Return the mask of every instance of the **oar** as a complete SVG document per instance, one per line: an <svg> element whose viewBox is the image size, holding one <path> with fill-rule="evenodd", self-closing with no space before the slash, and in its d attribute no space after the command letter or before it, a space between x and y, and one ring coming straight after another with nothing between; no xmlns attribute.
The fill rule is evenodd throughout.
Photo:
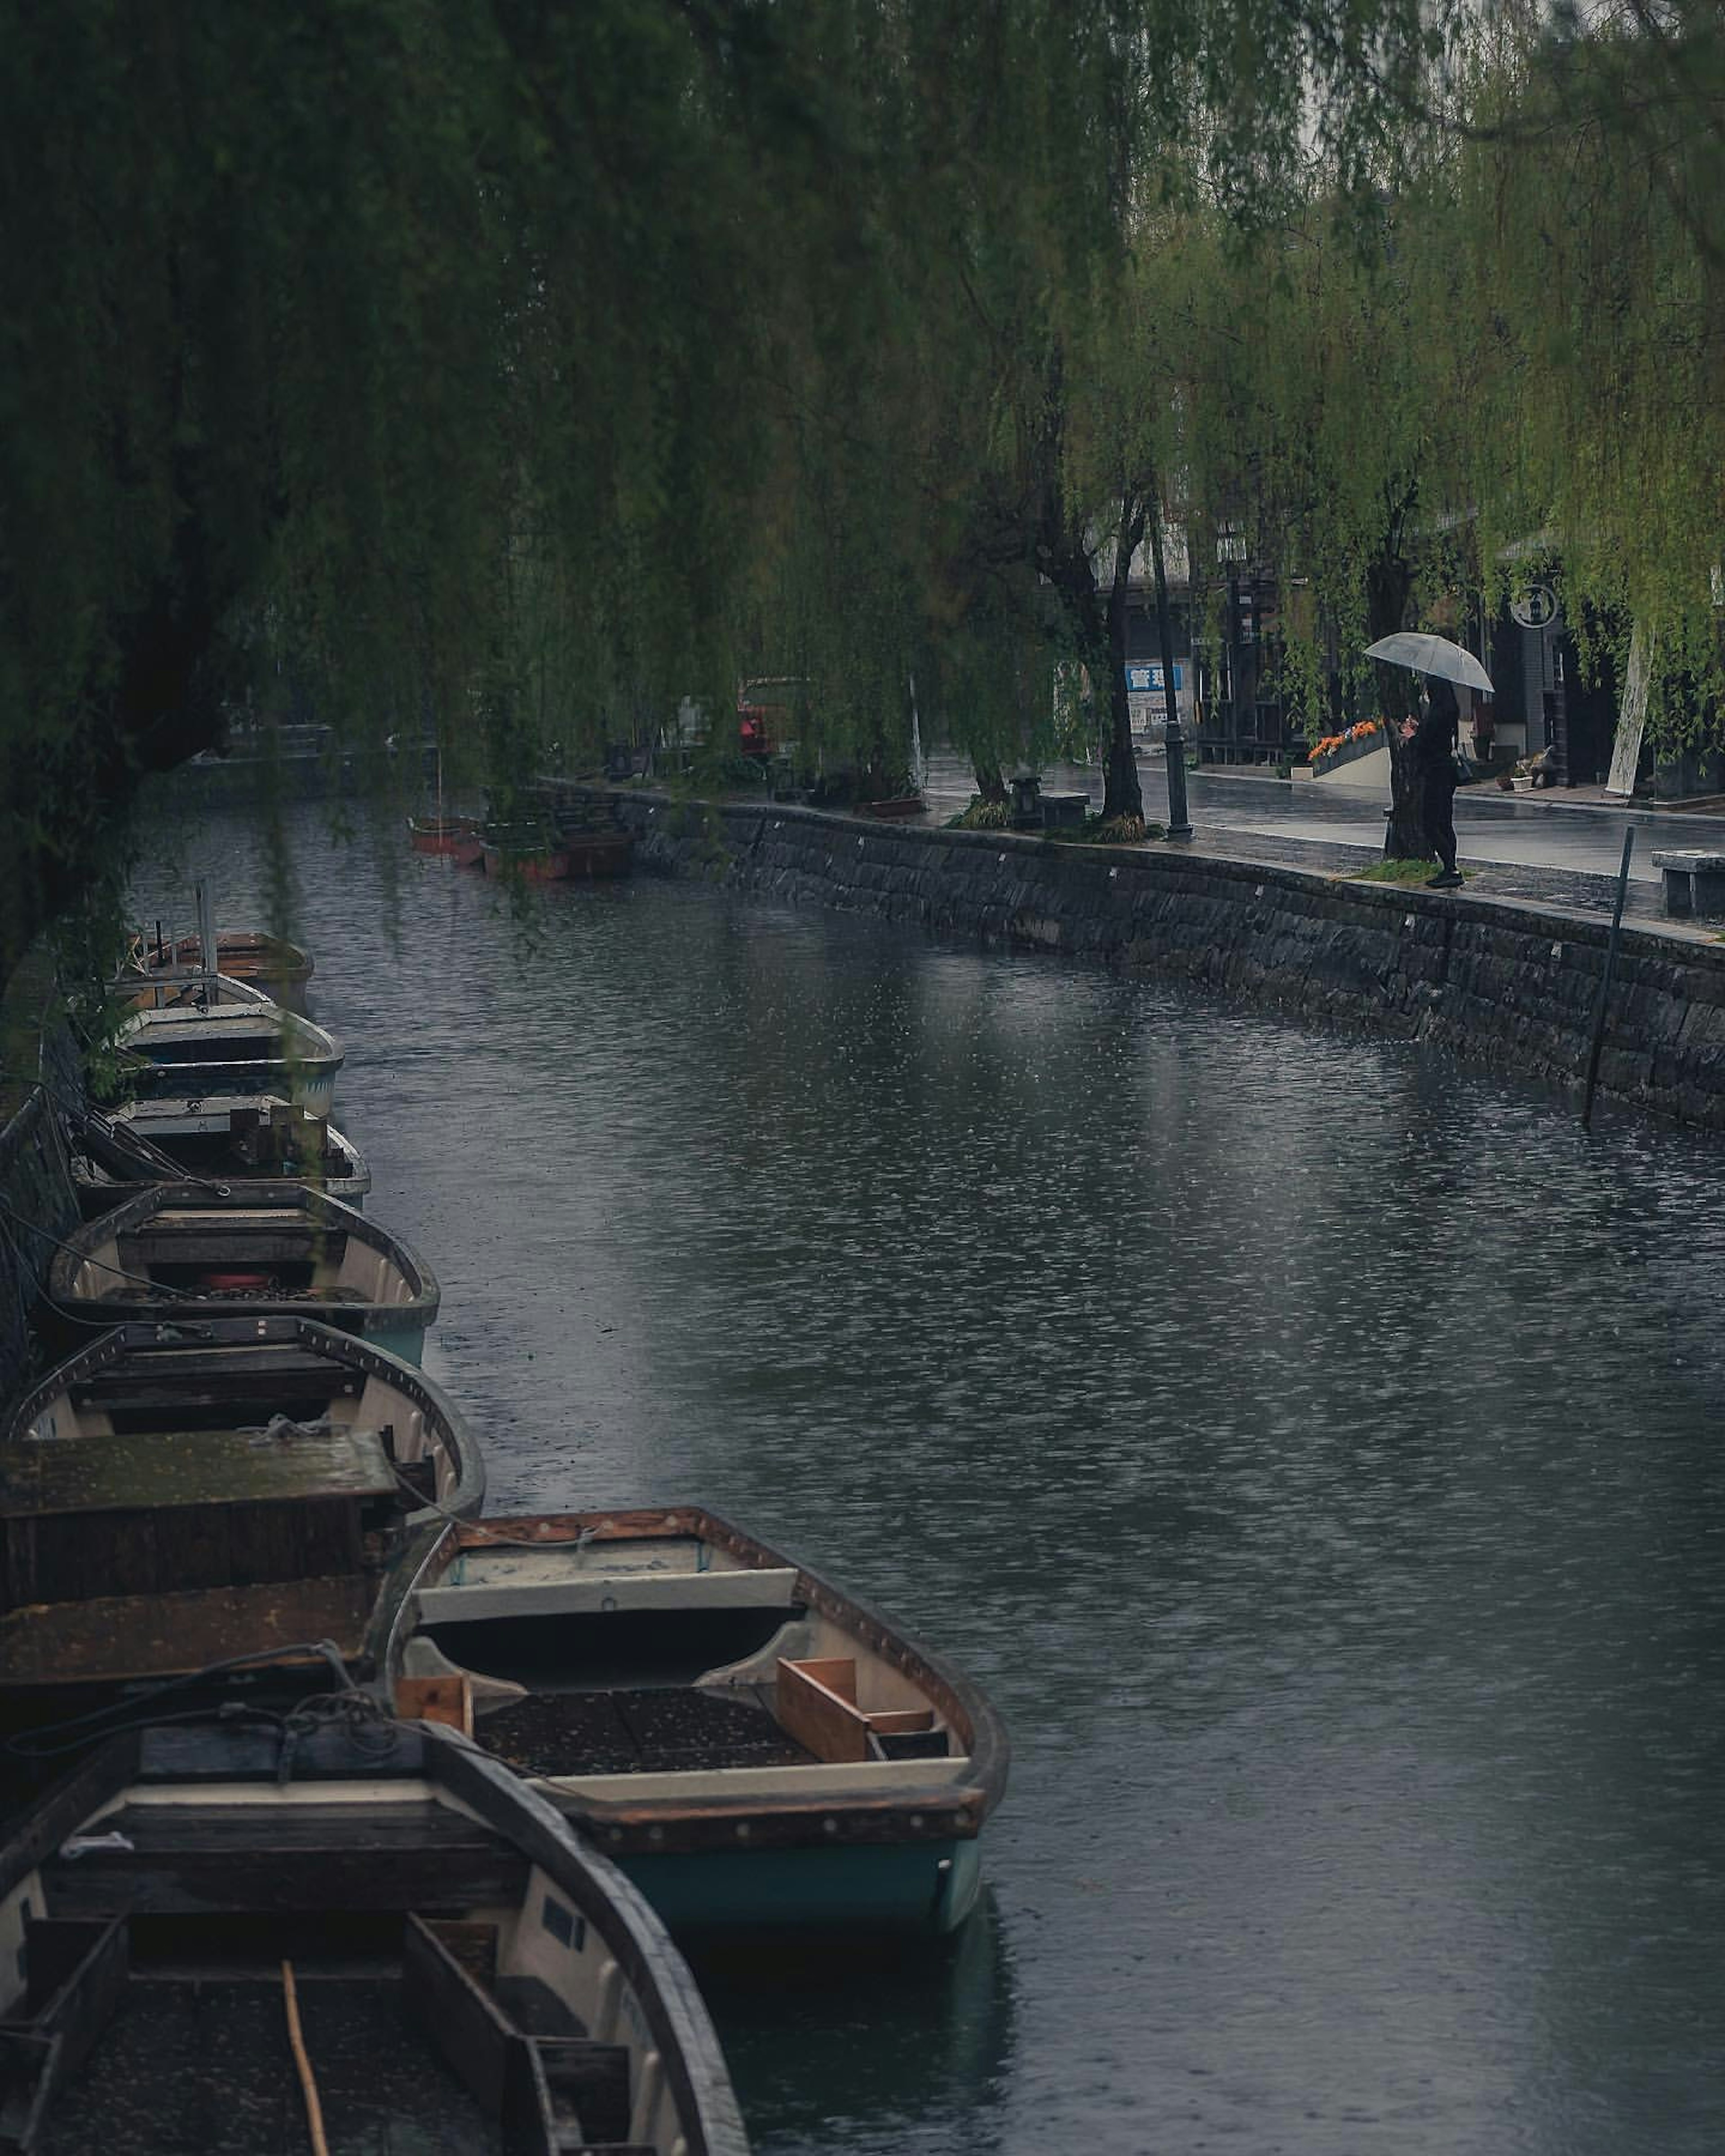
<svg viewBox="0 0 1725 2156"><path fill-rule="evenodd" d="M314 2156L329 2156L319 2094L314 2074L305 2045L298 2007L295 1974L291 1961L283 1959L281 1969L289 2037L301 2087Z"/></svg>

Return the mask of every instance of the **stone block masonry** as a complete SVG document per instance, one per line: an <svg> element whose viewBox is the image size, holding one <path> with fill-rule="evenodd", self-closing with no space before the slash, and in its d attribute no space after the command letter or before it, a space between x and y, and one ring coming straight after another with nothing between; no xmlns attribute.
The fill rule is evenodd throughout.
<svg viewBox="0 0 1725 2156"><path fill-rule="evenodd" d="M1482 1067L1579 1092L1608 935L1604 921L1529 903L1430 893L1169 847L1127 850L1059 844L1034 836L891 825L787 805L692 803L639 792L612 796L636 837L640 866L778 900L858 912L947 938L1091 958L1145 977L1178 980L1302 1020L1439 1045ZM1725 1128L1725 944L1626 927L1623 932L1607 1019L1599 1085L1610 1099L1707 1128Z"/></svg>

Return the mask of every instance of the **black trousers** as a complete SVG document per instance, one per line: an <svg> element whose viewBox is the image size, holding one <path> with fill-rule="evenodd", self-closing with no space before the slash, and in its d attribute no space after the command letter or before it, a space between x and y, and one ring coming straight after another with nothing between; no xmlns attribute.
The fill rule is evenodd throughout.
<svg viewBox="0 0 1725 2156"><path fill-rule="evenodd" d="M1421 796L1421 820L1427 840L1439 857L1444 871L1449 875L1455 873L1457 845L1453 818L1454 785L1445 774L1435 774L1424 781Z"/></svg>

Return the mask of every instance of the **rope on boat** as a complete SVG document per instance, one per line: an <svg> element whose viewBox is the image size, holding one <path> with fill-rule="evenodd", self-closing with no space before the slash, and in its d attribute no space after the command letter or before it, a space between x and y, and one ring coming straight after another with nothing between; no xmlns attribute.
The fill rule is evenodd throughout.
<svg viewBox="0 0 1725 2156"><path fill-rule="evenodd" d="M288 2032L304 2101L311 2147L315 2156L329 2156L318 2087L304 2041L298 2005L295 1974L291 1960L283 1959L281 1969Z"/></svg>

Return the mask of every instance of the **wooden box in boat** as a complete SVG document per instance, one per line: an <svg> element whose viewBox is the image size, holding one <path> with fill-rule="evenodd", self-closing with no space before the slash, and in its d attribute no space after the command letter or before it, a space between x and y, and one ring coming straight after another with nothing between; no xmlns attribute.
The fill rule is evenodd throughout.
<svg viewBox="0 0 1725 2156"><path fill-rule="evenodd" d="M413 1248L338 1200L295 1183L280 1182L231 1188L182 1182L152 1183L75 1232L58 1248L49 1270L48 1294L55 1312L83 1326L164 1320L235 1306L257 1315L310 1315L418 1363L439 1301L436 1280Z"/></svg>
<svg viewBox="0 0 1725 2156"><path fill-rule="evenodd" d="M600 1846L632 1872L675 1931L815 1928L935 1932L953 1929L973 1907L979 1881L978 1835L1004 1787L1009 1750L998 1718L981 1691L884 1619L708 1511L682 1508L480 1521L444 1532L401 1609L389 1664L398 1678L465 1680L478 1739L525 1773Z"/></svg>
<svg viewBox="0 0 1725 2156"><path fill-rule="evenodd" d="M226 1655L304 1661L308 1643L332 1639L346 1659L369 1667L393 1629L390 1565L427 1526L477 1510L483 1496L483 1462L458 1409L420 1371L367 1342L305 1319L271 1317L118 1327L80 1350L28 1394L0 1430L0 1692L116 1684L201 1670Z"/></svg>
<svg viewBox="0 0 1725 2156"><path fill-rule="evenodd" d="M459 1738L360 1718L340 1694L307 1704L283 1725L162 1727L110 1739L0 1840L0 2147L40 2156L105 2147L136 2156L298 2156L314 2101L333 2150L432 2145L446 2152L746 2156L746 2138L716 2037L691 1975L639 1893L529 1789Z"/></svg>
<svg viewBox="0 0 1725 2156"><path fill-rule="evenodd" d="M247 1096L173 1097L131 1101L107 1112L86 1111L70 1122L74 1178L86 1219L111 1208L141 1183L203 1179L238 1191L282 1181L304 1183L358 1209L372 1183L366 1162L351 1140L334 1125L280 1096L265 1093Z"/></svg>
<svg viewBox="0 0 1725 2156"><path fill-rule="evenodd" d="M137 1091L155 1097L282 1092L313 1113L327 1114L344 1052L327 1031L239 983L202 977L124 985L133 1008L121 1029L117 1044Z"/></svg>

